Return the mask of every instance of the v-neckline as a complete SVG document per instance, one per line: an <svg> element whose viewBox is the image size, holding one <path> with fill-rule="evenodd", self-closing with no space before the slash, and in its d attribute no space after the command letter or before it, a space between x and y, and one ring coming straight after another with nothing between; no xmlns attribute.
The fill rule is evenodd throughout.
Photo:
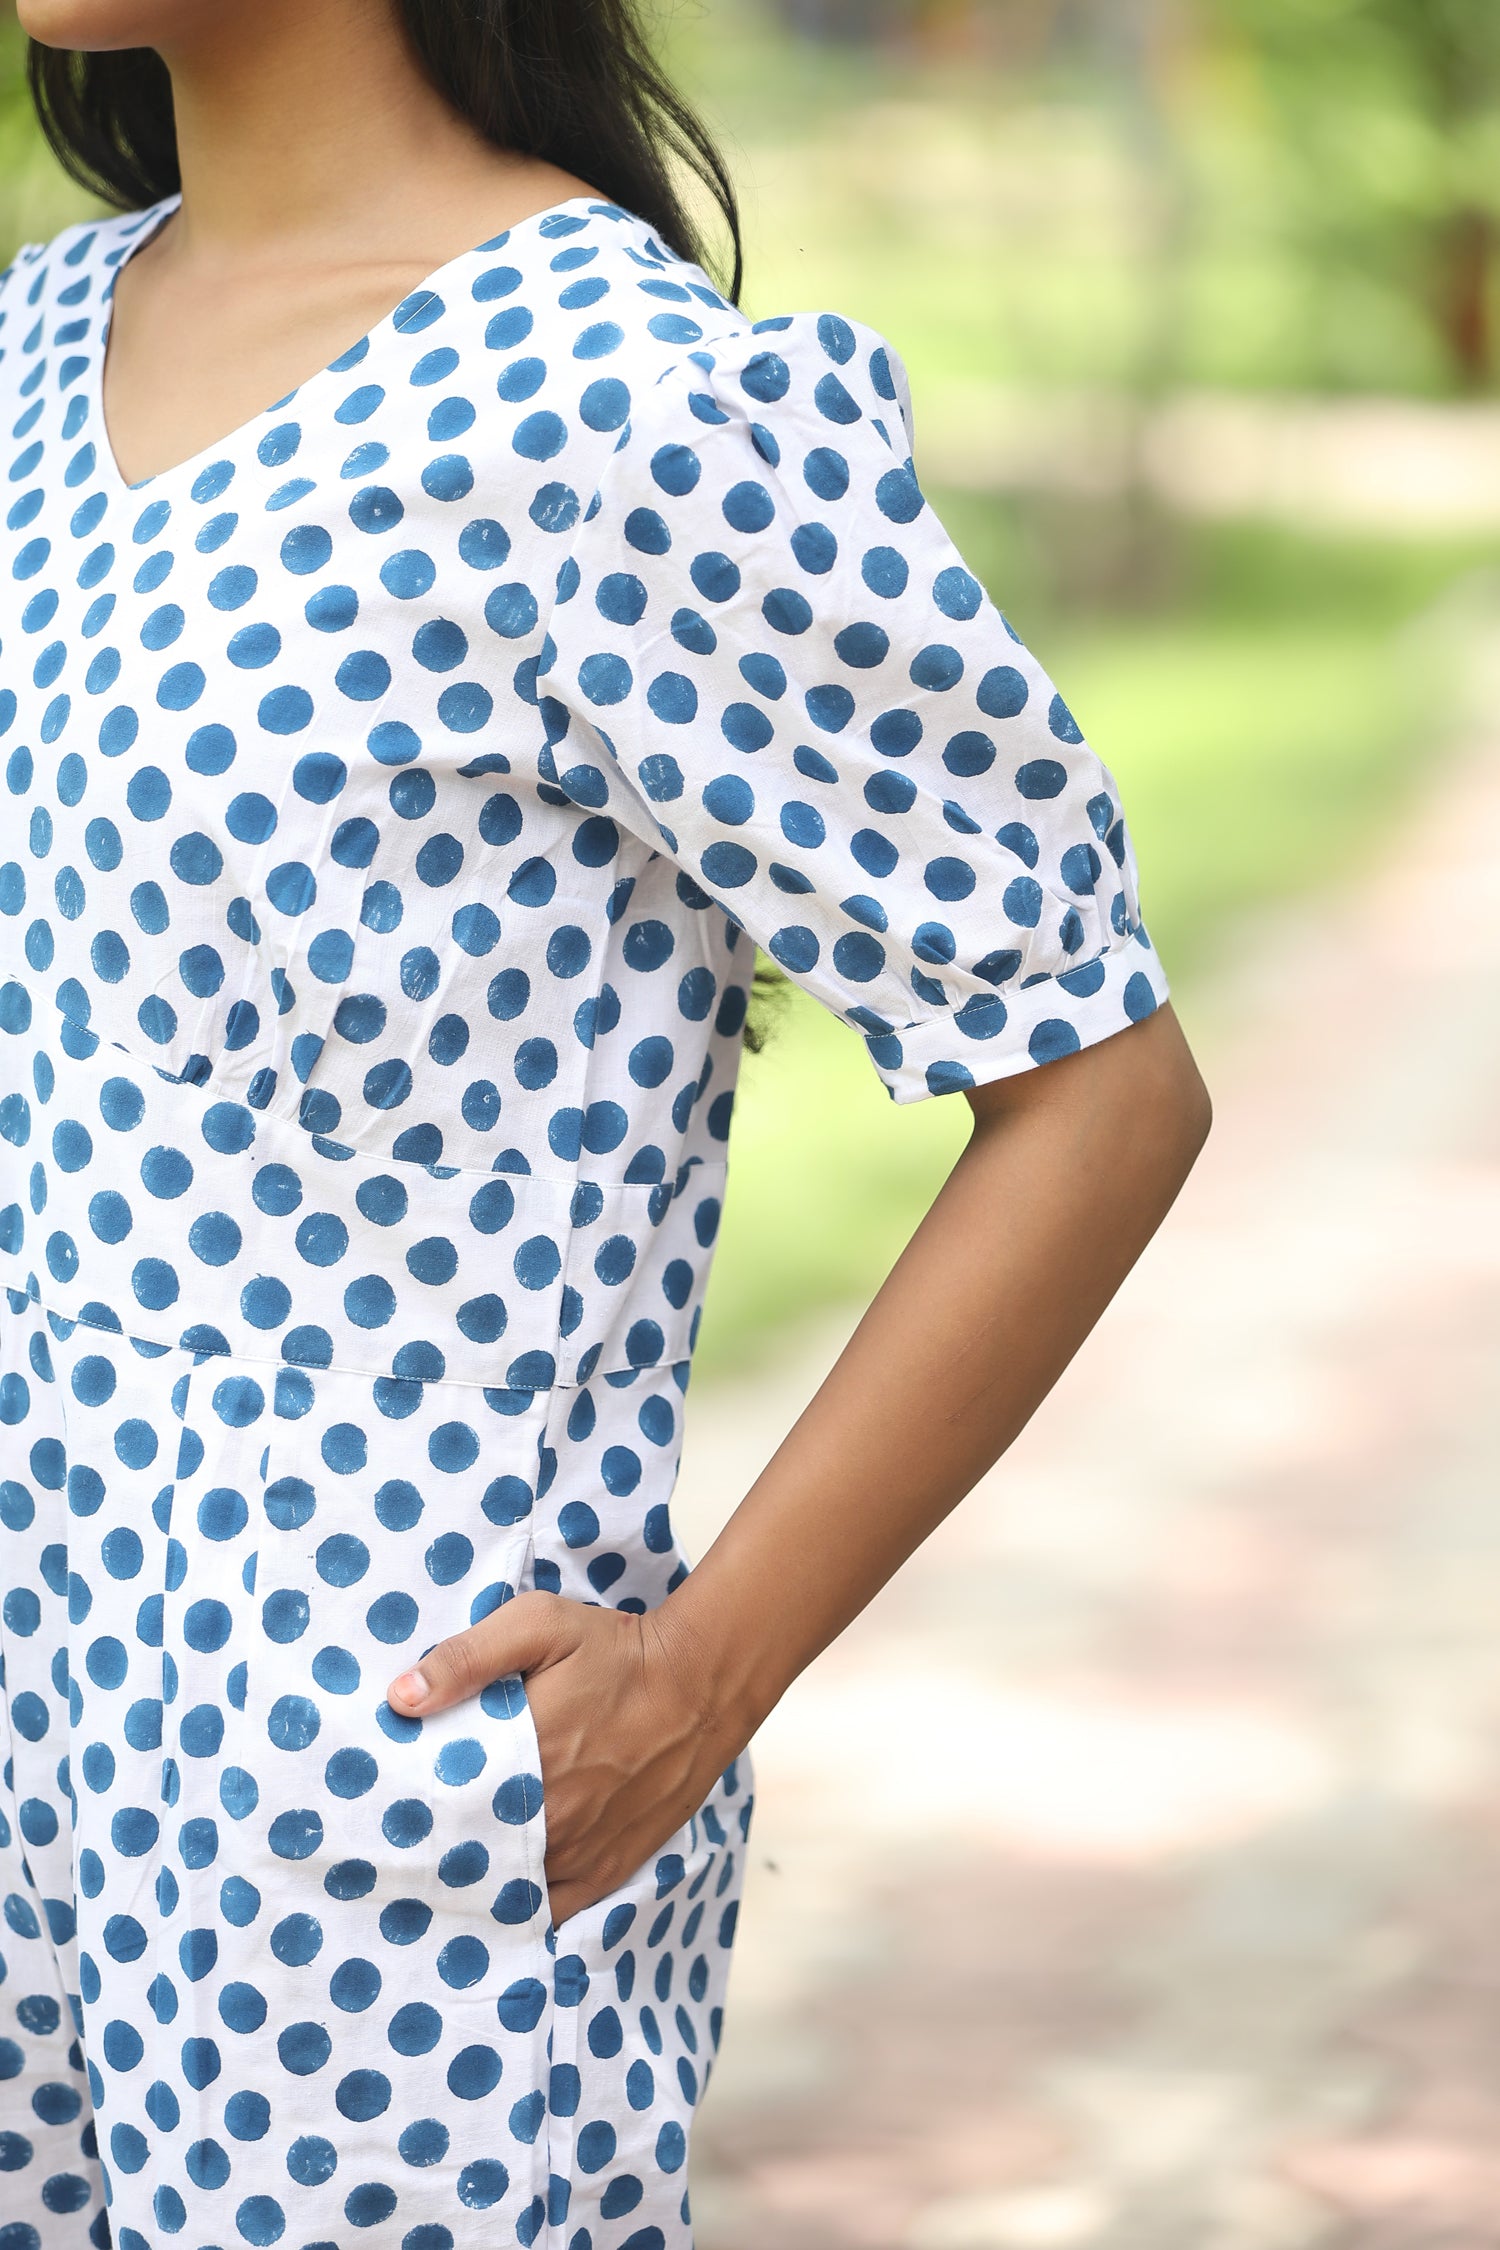
<svg viewBox="0 0 1500 2250"><path fill-rule="evenodd" d="M238 449L251 434L262 430L297 398L304 398L328 378L363 363L380 338L401 331L450 276L476 258L503 250L526 232L542 233L547 222L575 212L594 214L610 208L599 195L574 196L529 214L500 232L440 263L417 281L394 306L340 352L277 399L184 458L132 483L125 477L115 454L104 409L104 381L117 280L129 260L158 234L182 202L178 192L144 209L139 227L116 258L106 288L95 348L90 357L88 382L97 461L107 482L124 495L146 497L172 480L192 475Z"/></svg>

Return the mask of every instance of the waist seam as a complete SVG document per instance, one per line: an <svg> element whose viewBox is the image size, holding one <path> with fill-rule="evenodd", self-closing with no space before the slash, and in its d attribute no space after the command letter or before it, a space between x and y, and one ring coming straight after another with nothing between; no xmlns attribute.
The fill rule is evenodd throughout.
<svg viewBox="0 0 1500 2250"><path fill-rule="evenodd" d="M0 1287L13 1297L20 1297L52 1320L112 1339L121 1345L146 1346L154 1353L179 1355L198 1367L222 1358L229 1365L269 1368L273 1373L336 1374L367 1382L411 1383L422 1389L489 1392L498 1391L534 1398L582 1390L591 1383L625 1376L636 1377L691 1364L692 1352L647 1366L594 1367L586 1378L558 1379L548 1385L528 1386L499 1381L485 1382L473 1376L447 1373L437 1379L396 1375L389 1369L337 1359L316 1363L238 1350L195 1349L178 1338L143 1334L109 1325L51 1303L35 1288L35 1273L27 1273L19 1283L6 1277L11 1262L0 1256Z"/></svg>

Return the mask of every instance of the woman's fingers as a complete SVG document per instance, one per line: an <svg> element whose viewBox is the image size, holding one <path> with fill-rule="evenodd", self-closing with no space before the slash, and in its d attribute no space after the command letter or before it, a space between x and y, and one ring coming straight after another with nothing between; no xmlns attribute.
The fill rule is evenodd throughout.
<svg viewBox="0 0 1500 2250"><path fill-rule="evenodd" d="M419 1665L396 1679L388 1689L388 1702L402 1714L429 1716L476 1696L494 1680L515 1673L528 1673L553 1660L575 1643L567 1620L568 1605L555 1595L532 1592L520 1595L463 1633L437 1644L420 1659Z"/></svg>

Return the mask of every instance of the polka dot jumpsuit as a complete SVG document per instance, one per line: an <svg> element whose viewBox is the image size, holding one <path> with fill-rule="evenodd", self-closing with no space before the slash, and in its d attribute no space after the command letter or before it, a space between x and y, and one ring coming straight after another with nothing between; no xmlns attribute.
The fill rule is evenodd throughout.
<svg viewBox="0 0 1500 2250"><path fill-rule="evenodd" d="M6 525L0 561L0 1898L0 2250L220 2250L285 2243L297 2250L685 2250L687 2133L717 2045L750 1807L743 1760L649 1866L596 1907L552 1927L538 1743L516 1679L424 1725L392 1714L383 1685L425 1649L531 1585L638 1611L661 1602L685 1571L668 1512L693 1343L717 1225L754 944L853 1027L898 1102L1041 1065L1146 1016L1162 998L1113 781L926 508L912 471L902 370L878 337L833 315L750 323L627 213L579 198L450 261L332 364L218 445L134 488L112 462L99 401L113 275L173 206L76 228L21 253L0 288Z"/></svg>

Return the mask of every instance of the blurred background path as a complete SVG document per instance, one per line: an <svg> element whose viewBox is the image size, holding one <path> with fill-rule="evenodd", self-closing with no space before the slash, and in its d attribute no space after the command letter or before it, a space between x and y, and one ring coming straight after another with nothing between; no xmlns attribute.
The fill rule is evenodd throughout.
<svg viewBox="0 0 1500 2250"><path fill-rule="evenodd" d="M1264 916L1194 1007L1220 1107L1216 1138L1169 1227L1025 1440L763 1730L753 1870L725 2049L702 2124L696 2191L703 2250L1477 2250L1500 2241L1500 1505L1500 845L1500 731L1461 756L1361 882ZM848 1325L830 1321L749 1382L720 1382L697 1397L682 1490L683 1520L699 1549L809 1396Z"/></svg>

